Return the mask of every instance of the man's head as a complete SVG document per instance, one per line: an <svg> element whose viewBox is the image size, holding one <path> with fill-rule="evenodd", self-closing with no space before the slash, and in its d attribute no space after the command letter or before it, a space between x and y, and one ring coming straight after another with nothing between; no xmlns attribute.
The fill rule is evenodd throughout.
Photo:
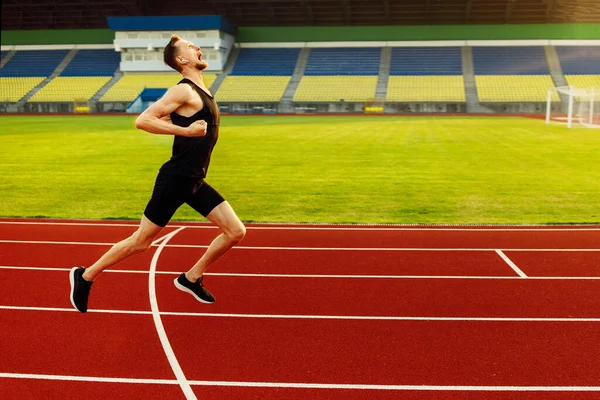
<svg viewBox="0 0 600 400"><path fill-rule="evenodd" d="M181 39L178 35L173 35L164 49L164 62L172 68L181 73L186 69L193 69L198 71L202 71L208 67L208 63L202 60L202 53L200 48L187 40Z"/></svg>

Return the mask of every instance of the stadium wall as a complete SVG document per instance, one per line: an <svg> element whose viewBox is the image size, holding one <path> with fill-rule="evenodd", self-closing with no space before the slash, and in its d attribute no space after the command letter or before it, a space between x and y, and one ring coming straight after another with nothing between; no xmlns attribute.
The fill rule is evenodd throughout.
<svg viewBox="0 0 600 400"><path fill-rule="evenodd" d="M328 27L239 27L236 41L240 43L257 42L310 42L329 41L415 41L446 40L533 40L537 39L556 40L575 40L600 39L600 24L519 24L517 25L451 25L429 26L350 26Z"/></svg>
<svg viewBox="0 0 600 400"><path fill-rule="evenodd" d="M344 26L322 27L239 27L236 38L237 43L270 42L370 41L423 41L446 40L587 40L600 39L600 24L519 24L517 25L451 25L429 26ZM10 30L2 31L1 45L96 44L113 44L114 32L109 29L69 29L67 30Z"/></svg>

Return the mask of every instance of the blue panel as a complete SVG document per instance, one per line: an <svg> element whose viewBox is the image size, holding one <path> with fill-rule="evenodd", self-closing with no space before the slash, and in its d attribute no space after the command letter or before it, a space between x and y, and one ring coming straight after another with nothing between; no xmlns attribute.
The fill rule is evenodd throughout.
<svg viewBox="0 0 600 400"><path fill-rule="evenodd" d="M112 76L118 67L120 62L120 54L112 49L102 49L98 50L79 50L76 55L61 74L61 76Z"/></svg>
<svg viewBox="0 0 600 400"><path fill-rule="evenodd" d="M473 54L475 75L548 75L549 71L543 47L537 46L529 46L525 47L473 47Z"/></svg>
<svg viewBox="0 0 600 400"><path fill-rule="evenodd" d="M62 61L68 53L68 50L33 50L31 51L17 51L7 63L0 71L0 76L5 77L46 77L50 75Z"/></svg>
<svg viewBox="0 0 600 400"><path fill-rule="evenodd" d="M572 74L597 75L600 74L600 46L575 46L571 47L557 46L556 48L562 67L563 73L567 75Z"/></svg>
<svg viewBox="0 0 600 400"><path fill-rule="evenodd" d="M226 19L219 15L197 15L193 16L157 16L135 17L107 17L108 27L115 31L161 31L204 30L221 30L233 34L235 33L235 27Z"/></svg>
<svg viewBox="0 0 600 400"><path fill-rule="evenodd" d="M406 47L404 48L393 48L391 58L390 75L399 76L452 75L462 75L462 56L460 47Z"/></svg>
<svg viewBox="0 0 600 400"><path fill-rule="evenodd" d="M168 89L166 88L146 88L141 92L141 97L142 101L155 101L159 99L166 93Z"/></svg>
<svg viewBox="0 0 600 400"><path fill-rule="evenodd" d="M293 48L289 49L275 48L249 49L245 48L241 49L231 74L233 76L247 76L251 75L264 76L292 76L294 71L300 50Z"/></svg>
<svg viewBox="0 0 600 400"><path fill-rule="evenodd" d="M365 75L367 76L378 75L379 71L381 48L312 48L306 68L305 75L310 76L314 76L325 75L329 76L344 75Z"/></svg>

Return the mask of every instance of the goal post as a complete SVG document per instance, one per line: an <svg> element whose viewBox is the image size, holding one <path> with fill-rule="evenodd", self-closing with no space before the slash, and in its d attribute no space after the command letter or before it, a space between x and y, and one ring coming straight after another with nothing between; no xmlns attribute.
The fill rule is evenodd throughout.
<svg viewBox="0 0 600 400"><path fill-rule="evenodd" d="M580 88L573 86L562 86L548 89L546 108L546 124L559 123L566 124L569 129L575 125L588 128L600 128L600 89L594 88ZM561 100L558 104L554 104L557 100Z"/></svg>

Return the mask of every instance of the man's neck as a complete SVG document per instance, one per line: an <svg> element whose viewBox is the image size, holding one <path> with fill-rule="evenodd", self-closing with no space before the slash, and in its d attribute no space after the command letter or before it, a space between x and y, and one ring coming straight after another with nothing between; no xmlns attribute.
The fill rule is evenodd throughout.
<svg viewBox="0 0 600 400"><path fill-rule="evenodd" d="M205 87L203 80L203 78L200 71L185 71L181 73L183 77L188 79L200 87Z"/></svg>

